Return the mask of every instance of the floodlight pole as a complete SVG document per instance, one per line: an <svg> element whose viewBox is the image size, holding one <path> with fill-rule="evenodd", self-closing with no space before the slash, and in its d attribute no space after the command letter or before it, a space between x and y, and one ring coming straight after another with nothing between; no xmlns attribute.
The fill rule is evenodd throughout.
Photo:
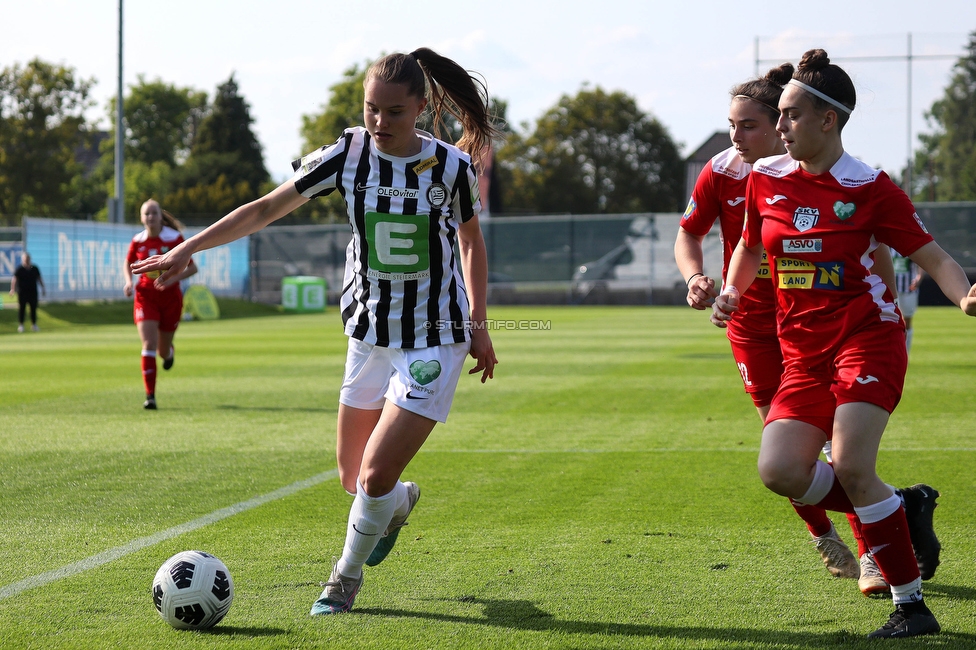
<svg viewBox="0 0 976 650"><path fill-rule="evenodd" d="M115 195L114 214L109 215L111 222L123 223L125 218L124 197L124 169L123 152L124 136L123 113L123 0L119 0L118 5L118 72L117 107L115 125L116 134L115 147Z"/></svg>
<svg viewBox="0 0 976 650"><path fill-rule="evenodd" d="M910 198L912 195L913 141L912 136L912 38L910 31L907 35L907 138L907 162L903 182L903 189Z"/></svg>

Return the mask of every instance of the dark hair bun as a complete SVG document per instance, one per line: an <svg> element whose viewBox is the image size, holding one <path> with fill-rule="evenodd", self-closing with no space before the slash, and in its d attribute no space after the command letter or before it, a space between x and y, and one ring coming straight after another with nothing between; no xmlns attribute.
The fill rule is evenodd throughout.
<svg viewBox="0 0 976 650"><path fill-rule="evenodd" d="M805 71L814 72L826 68L830 65L830 60L825 50L821 49L812 49L804 53L799 63L798 68L799 71Z"/></svg>
<svg viewBox="0 0 976 650"><path fill-rule="evenodd" d="M793 76L794 72L794 66L790 63L787 62L770 69L763 78L763 79L779 86L783 86L788 83Z"/></svg>

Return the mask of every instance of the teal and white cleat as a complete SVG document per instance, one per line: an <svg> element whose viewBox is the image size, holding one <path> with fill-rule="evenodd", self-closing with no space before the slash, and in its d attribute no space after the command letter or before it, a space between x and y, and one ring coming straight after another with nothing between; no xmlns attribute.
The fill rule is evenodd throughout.
<svg viewBox="0 0 976 650"><path fill-rule="evenodd" d="M394 517L391 521L383 535L366 561L366 565L371 566L375 566L382 562L390 552L395 544L401 528L407 524L407 519L418 501L420 497L420 488L414 482L403 482L408 491L408 497L409 505L407 513L400 517Z"/></svg>
<svg viewBox="0 0 976 650"><path fill-rule="evenodd" d="M353 604L363 581L363 574L358 578L348 578L338 573L337 564L334 564L329 580L319 598L313 605L310 612L311 616L327 615L348 612L352 609Z"/></svg>

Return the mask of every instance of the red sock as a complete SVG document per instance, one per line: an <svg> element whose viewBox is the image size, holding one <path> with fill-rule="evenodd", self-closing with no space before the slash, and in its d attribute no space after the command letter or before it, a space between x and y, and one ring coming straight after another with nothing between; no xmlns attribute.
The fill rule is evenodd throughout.
<svg viewBox="0 0 976 650"><path fill-rule="evenodd" d="M805 523L811 534L815 537L820 537L829 533L833 524L823 509L817 506L804 504L796 502L790 498L790 502L796 512Z"/></svg>
<svg viewBox="0 0 976 650"><path fill-rule="evenodd" d="M861 523L861 529L865 540L885 580L892 586L907 585L920 577L916 559L913 550L904 509L900 507L889 516L875 523Z"/></svg>
<svg viewBox="0 0 976 650"><path fill-rule="evenodd" d="M848 513L854 513L854 507L840 483L835 477L831 488L827 495L819 502L815 505L824 510L834 511Z"/></svg>
<svg viewBox="0 0 976 650"><path fill-rule="evenodd" d="M858 558L862 557L865 553L870 552L863 537L862 525L856 514L852 513L846 513L852 532L858 546Z"/></svg>
<svg viewBox="0 0 976 650"><path fill-rule="evenodd" d="M156 376L156 359L155 354L149 355L144 353L142 357L141 365L146 394L154 394L155 390Z"/></svg>

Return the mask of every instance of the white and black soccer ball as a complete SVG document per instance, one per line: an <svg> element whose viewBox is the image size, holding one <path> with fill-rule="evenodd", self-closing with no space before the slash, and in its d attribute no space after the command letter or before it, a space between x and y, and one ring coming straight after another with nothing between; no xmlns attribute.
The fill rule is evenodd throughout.
<svg viewBox="0 0 976 650"><path fill-rule="evenodd" d="M234 588L230 572L221 560L206 552L191 550L179 553L166 560L156 573L152 587L153 602L162 619L177 629L207 629L217 624L227 613L233 600Z"/></svg>

